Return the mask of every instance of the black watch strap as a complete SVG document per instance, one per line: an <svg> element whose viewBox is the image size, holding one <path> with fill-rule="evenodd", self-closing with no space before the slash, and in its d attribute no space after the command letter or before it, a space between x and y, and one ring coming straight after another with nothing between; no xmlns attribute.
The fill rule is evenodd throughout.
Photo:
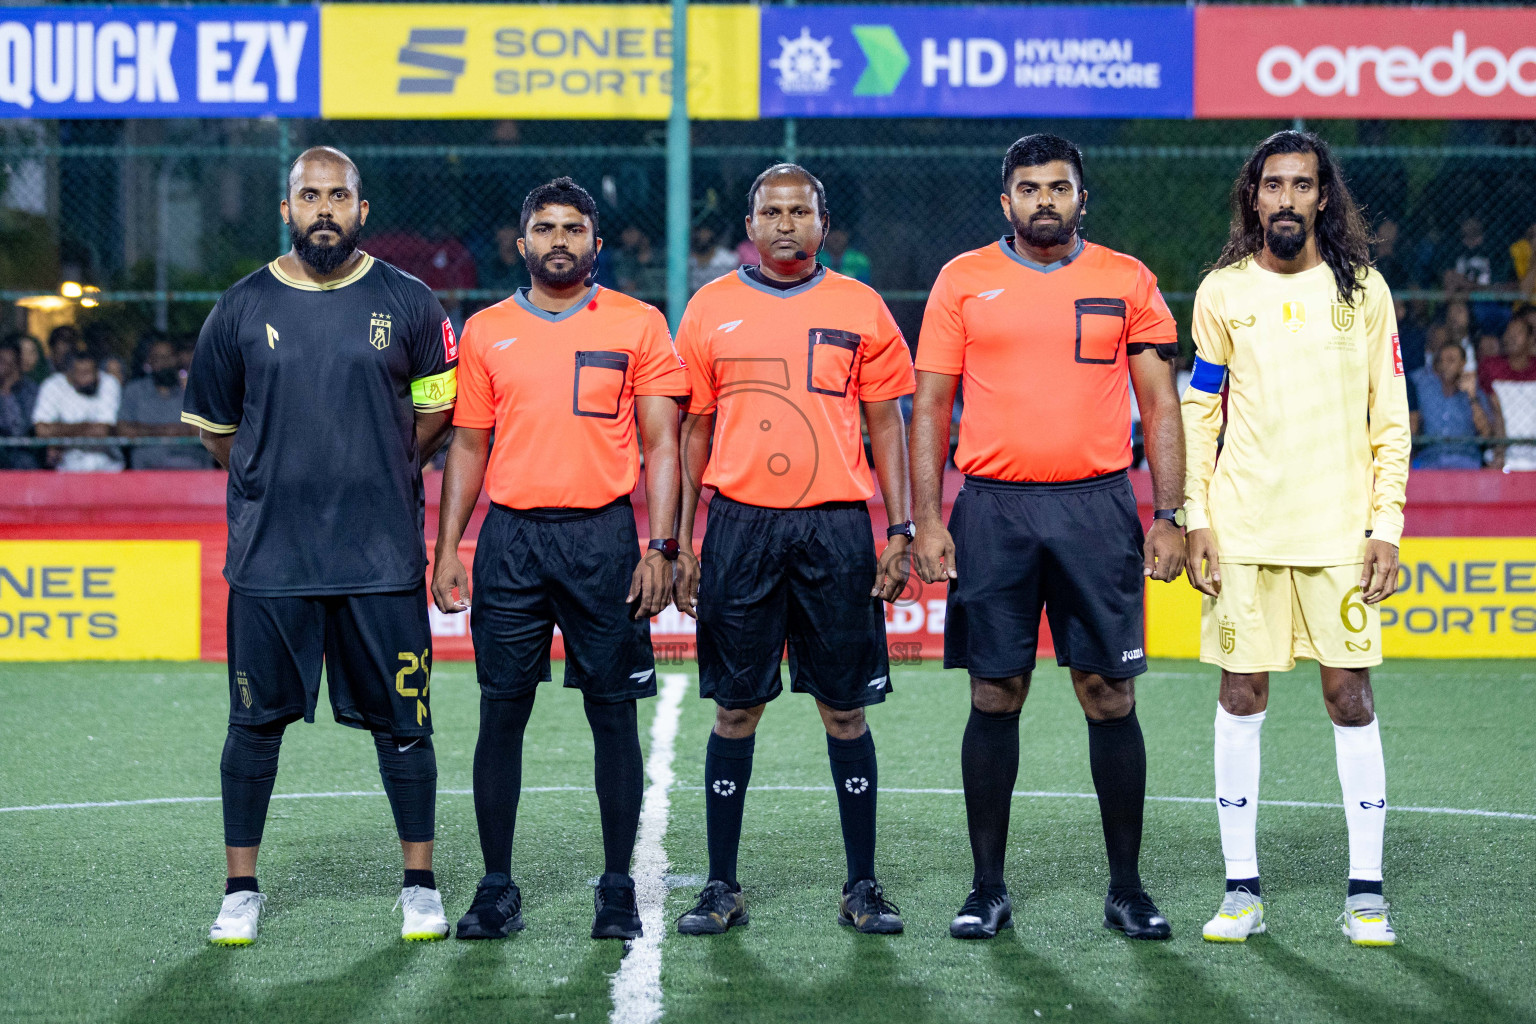
<svg viewBox="0 0 1536 1024"><path fill-rule="evenodd" d="M675 561L678 557L680 550L679 542L674 538L654 539L649 541L648 549L661 552L666 560Z"/></svg>
<svg viewBox="0 0 1536 1024"><path fill-rule="evenodd" d="M903 536L910 540L915 536L915 530L913 522L909 520L901 523L888 526L886 535L888 539L898 536Z"/></svg>
<svg viewBox="0 0 1536 1024"><path fill-rule="evenodd" d="M1166 520L1172 522L1176 527L1183 528L1186 523L1186 513L1184 507L1173 509L1161 509L1154 512L1153 520Z"/></svg>

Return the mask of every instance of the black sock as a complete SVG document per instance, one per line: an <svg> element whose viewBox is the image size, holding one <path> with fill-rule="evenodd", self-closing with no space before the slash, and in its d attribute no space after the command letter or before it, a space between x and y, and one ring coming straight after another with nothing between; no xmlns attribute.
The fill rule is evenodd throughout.
<svg viewBox="0 0 1536 1024"><path fill-rule="evenodd" d="M1144 740L1134 708L1121 718L1098 720L1088 719L1090 767L1099 802L1109 866L1109 889L1140 889L1141 883L1138 868L1145 796L1146 760Z"/></svg>
<svg viewBox="0 0 1536 1024"><path fill-rule="evenodd" d="M431 736L396 737L386 733L373 733L381 780L394 817L399 839L404 842L431 842L435 835L435 802L437 775L435 752Z"/></svg>
<svg viewBox="0 0 1536 1024"><path fill-rule="evenodd" d="M225 840L227 846L244 847L259 846L262 840L269 803L277 772L280 747L285 723L251 726L230 724L220 764Z"/></svg>
<svg viewBox="0 0 1536 1024"><path fill-rule="evenodd" d="M1245 889L1254 897L1261 897L1260 878L1256 877L1241 879L1226 879L1226 892L1233 892L1240 888Z"/></svg>
<svg viewBox="0 0 1536 1024"><path fill-rule="evenodd" d="M709 858L709 879L723 881L735 889L740 889L736 874L738 852L742 827L745 792L751 775L755 736L736 739L726 738L712 732L708 741L705 762L705 787L707 838Z"/></svg>
<svg viewBox="0 0 1536 1024"><path fill-rule="evenodd" d="M1348 879L1347 896L1353 896L1363 894L1370 894L1383 895L1383 881L1370 881L1351 878ZM1258 891L1254 890L1256 896Z"/></svg>
<svg viewBox="0 0 1536 1024"><path fill-rule="evenodd" d="M402 888L408 888L414 886L430 889L436 889L435 876L433 870L405 869L403 879Z"/></svg>
<svg viewBox="0 0 1536 1024"><path fill-rule="evenodd" d="M963 737L961 757L967 819L974 864L973 887L998 889L1004 886L1003 872L1013 788L1017 778L1019 759L1019 712L997 713L984 712L973 707Z"/></svg>
<svg viewBox="0 0 1536 1024"><path fill-rule="evenodd" d="M637 832L644 787L642 754L638 734L636 701L630 700L611 704L584 702L585 712L592 731L595 752L594 765L595 787L599 805L604 851L604 873L628 876Z"/></svg>
<svg viewBox="0 0 1536 1024"><path fill-rule="evenodd" d="M239 876L227 878L226 883L225 896L243 891L261 892L255 876Z"/></svg>
<svg viewBox="0 0 1536 1024"><path fill-rule="evenodd" d="M482 697L479 733L473 760L473 793L476 818L486 873L510 876L513 839L522 778L522 749L524 732L534 704L534 692L513 700L493 700Z"/></svg>
<svg viewBox="0 0 1536 1024"><path fill-rule="evenodd" d="M871 732L866 729L865 734L850 741L827 735L828 751L838 803L847 864L849 887L858 881L874 878L874 855L876 839L876 810L878 783L876 752Z"/></svg>

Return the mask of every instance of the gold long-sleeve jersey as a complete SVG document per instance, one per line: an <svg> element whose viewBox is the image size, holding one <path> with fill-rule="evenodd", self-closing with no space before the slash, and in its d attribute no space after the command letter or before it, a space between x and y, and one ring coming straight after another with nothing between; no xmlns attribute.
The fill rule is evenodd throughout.
<svg viewBox="0 0 1536 1024"><path fill-rule="evenodd" d="M1251 258L1208 275L1197 291L1192 329L1197 355L1194 373L1181 403L1187 450L1186 503L1189 529L1213 528L1221 559L1250 564L1301 566L1343 565L1362 560L1367 535L1395 544L1400 543L1410 451L1409 409L1393 303L1387 284L1376 270L1368 271L1352 305L1340 302L1333 274L1326 263L1296 275L1266 271ZM1225 441L1218 460L1217 444L1222 428L1222 381L1229 381Z"/></svg>

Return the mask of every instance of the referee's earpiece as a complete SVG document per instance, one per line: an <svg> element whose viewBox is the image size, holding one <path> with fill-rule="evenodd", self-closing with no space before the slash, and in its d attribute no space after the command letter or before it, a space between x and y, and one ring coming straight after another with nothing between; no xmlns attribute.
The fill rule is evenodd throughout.
<svg viewBox="0 0 1536 1024"><path fill-rule="evenodd" d="M594 252L594 259L592 269L584 282L584 286L590 288L596 282L597 276L597 262L600 257L600 252Z"/></svg>

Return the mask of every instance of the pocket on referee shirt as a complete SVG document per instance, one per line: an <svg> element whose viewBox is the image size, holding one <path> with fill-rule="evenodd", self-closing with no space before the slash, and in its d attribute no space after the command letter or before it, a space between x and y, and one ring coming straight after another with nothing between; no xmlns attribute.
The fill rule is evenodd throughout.
<svg viewBox="0 0 1536 1024"><path fill-rule="evenodd" d="M629 356L622 352L595 350L575 352L575 378L573 402L573 414L577 416L615 419L619 417L623 388L629 364Z"/></svg>

